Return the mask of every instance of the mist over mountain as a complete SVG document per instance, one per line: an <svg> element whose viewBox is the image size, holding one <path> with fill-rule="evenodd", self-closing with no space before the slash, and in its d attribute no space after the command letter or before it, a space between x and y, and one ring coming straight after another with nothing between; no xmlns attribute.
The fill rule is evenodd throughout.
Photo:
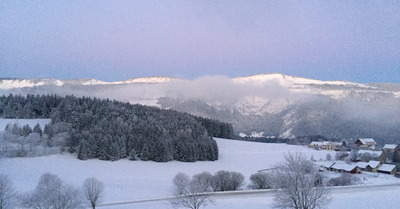
<svg viewBox="0 0 400 209"><path fill-rule="evenodd" d="M301 136L320 135L327 137L340 139L344 138L373 137L382 143L399 142L400 136L400 84L386 84L382 83L364 84L342 81L322 81L279 74L264 74L246 77L232 78L221 76L202 77L194 80L158 77L134 79L120 82L106 82L93 79L69 80L45 79L0 79L0 94L51 94L85 96L114 99L125 102L136 103L176 110L204 117L213 118L233 124L236 133L264 132L264 136L275 136L285 138L293 138Z"/></svg>

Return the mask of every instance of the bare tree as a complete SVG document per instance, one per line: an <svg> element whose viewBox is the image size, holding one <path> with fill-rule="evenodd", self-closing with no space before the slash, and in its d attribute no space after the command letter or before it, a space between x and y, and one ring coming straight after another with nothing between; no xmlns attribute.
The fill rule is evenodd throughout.
<svg viewBox="0 0 400 209"><path fill-rule="evenodd" d="M214 191L233 191L238 189L243 185L244 181L244 177L241 173L235 172L231 172L223 170L219 170L221 171L216 172L213 177L213 185Z"/></svg>
<svg viewBox="0 0 400 209"><path fill-rule="evenodd" d="M170 200L171 205L175 208L181 208L198 209L202 206L204 207L208 204L213 202L211 198L210 199L210 194L204 191L204 186L203 181L194 180L193 182L188 175L181 172L174 177L173 182L173 188L172 190L175 197L174 199ZM198 179L200 178L195 178Z"/></svg>
<svg viewBox="0 0 400 209"><path fill-rule="evenodd" d="M24 196L22 202L22 206L27 208L36 209L77 209L82 208L81 194L79 190L69 185L65 185L62 181L58 176L53 174L45 173L41 177L37 186L34 192L29 194L29 193Z"/></svg>
<svg viewBox="0 0 400 209"><path fill-rule="evenodd" d="M14 204L15 202L16 192L12 182L6 175L0 174L0 209L7 209L14 208Z"/></svg>
<svg viewBox="0 0 400 209"><path fill-rule="evenodd" d="M258 172L256 173L251 175L250 178L250 182L251 182L249 186L250 189L267 189L271 188L271 183L272 185L270 174L265 172Z"/></svg>
<svg viewBox="0 0 400 209"><path fill-rule="evenodd" d="M187 191L186 191L189 186L190 182L191 181L189 176L186 174L182 172L178 172L180 173L176 174L173 180L173 194L176 195L183 195L187 193Z"/></svg>
<svg viewBox="0 0 400 209"><path fill-rule="evenodd" d="M305 156L299 153L291 154L293 153L289 153L284 156L284 161L277 164L271 173L273 177L274 186L278 190L274 198L275 202L275 207L280 208L310 209L319 208L327 204L330 200L329 190L325 189L325 177L319 174L311 162L306 160Z"/></svg>
<svg viewBox="0 0 400 209"><path fill-rule="evenodd" d="M213 177L210 173L206 172L202 172L202 173L194 175L191 182L194 185L192 186L197 186L198 188L197 190L200 192L208 192L213 191L212 185L213 183Z"/></svg>
<svg viewBox="0 0 400 209"><path fill-rule="evenodd" d="M84 194L87 200L89 201L92 208L93 209L95 209L97 203L101 200L104 190L104 186L102 182L93 177L86 179L83 184L83 186Z"/></svg>
<svg viewBox="0 0 400 209"><path fill-rule="evenodd" d="M329 161L333 160L332 159L332 157L330 153L329 152L326 156L326 160Z"/></svg>

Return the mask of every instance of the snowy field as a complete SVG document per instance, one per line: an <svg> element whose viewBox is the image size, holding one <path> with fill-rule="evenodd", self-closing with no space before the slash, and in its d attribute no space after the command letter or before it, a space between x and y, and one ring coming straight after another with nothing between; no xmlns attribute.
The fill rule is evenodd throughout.
<svg viewBox="0 0 400 209"><path fill-rule="evenodd" d="M311 155L317 160L324 160L328 152L334 157L334 151L319 151L300 146L281 144L271 144L235 141L223 139L216 139L220 150L220 157L218 161L209 162L184 163L175 161L163 163L121 160L115 162L101 161L96 159L84 161L77 160L75 156L68 154L29 158L6 158L0 159L0 172L9 176L13 181L18 191L23 192L33 191L41 175L46 172L56 174L67 183L80 187L85 179L92 176L97 178L105 184L106 189L103 203L163 198L170 196L171 181L177 172L184 172L191 175L206 171L213 173L220 170L224 170L240 172L245 176L247 185L250 175L260 170L269 168L281 160L284 153L291 152L302 152L310 159ZM393 187L384 184L400 184L400 179L387 175L370 173L361 175L369 180L363 183L374 188L348 188L338 191L332 190L333 201L328 208L397 208L400 203L398 196L400 192L400 185ZM270 208L273 201L272 193L270 194L244 195L229 195L216 198L215 204L207 207L215 209L236 208ZM110 206L100 208L108 208L125 209L132 208L170 208L167 201L158 201L132 205Z"/></svg>
<svg viewBox="0 0 400 209"><path fill-rule="evenodd" d="M29 125L32 129L38 122L43 131L45 125L51 122L51 119L8 119L0 118L0 132L4 131L6 126L9 124L13 124L15 123L19 126L21 127L25 125Z"/></svg>

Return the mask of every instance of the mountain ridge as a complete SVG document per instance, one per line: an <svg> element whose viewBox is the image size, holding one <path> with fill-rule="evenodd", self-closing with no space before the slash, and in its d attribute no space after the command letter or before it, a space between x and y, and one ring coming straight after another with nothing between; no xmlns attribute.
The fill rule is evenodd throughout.
<svg viewBox="0 0 400 209"><path fill-rule="evenodd" d="M233 124L236 134L243 133L250 134L254 131L263 132L268 136L291 138L307 135L323 135L327 137L338 138L379 137L387 141L399 140L400 132L396 127L400 127L400 84L388 84L384 83L362 84L345 81L323 81L274 73L276 74L261 74L244 77L231 78L220 76L212 76L189 80L167 77L154 77L138 78L111 84L103 84L96 79L70 80L66 82L62 80L25 80L21 83L15 82L16 88L4 88L10 85L11 80L0 80L0 94L52 94L84 96L113 99L125 102L136 103L181 111L200 116L221 120Z"/></svg>

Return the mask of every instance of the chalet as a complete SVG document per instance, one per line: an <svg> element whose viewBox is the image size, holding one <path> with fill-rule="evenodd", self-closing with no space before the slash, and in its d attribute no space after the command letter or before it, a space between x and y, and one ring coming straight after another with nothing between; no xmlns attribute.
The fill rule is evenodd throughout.
<svg viewBox="0 0 400 209"><path fill-rule="evenodd" d="M384 148L383 146L383 151L388 152L393 152L400 147L398 146L400 145L394 144L385 144Z"/></svg>
<svg viewBox="0 0 400 209"><path fill-rule="evenodd" d="M310 143L309 148L319 149L328 150L334 150L336 149L336 145L332 142L328 141L318 142L314 141Z"/></svg>
<svg viewBox="0 0 400 209"><path fill-rule="evenodd" d="M372 172L377 172L379 167L382 165L382 162L378 161L375 161L371 160L370 162L369 160L367 167L366 165L365 171Z"/></svg>
<svg viewBox="0 0 400 209"><path fill-rule="evenodd" d="M378 169L377 171L380 173L390 174L393 175L395 174L397 169L397 165L386 164L382 164Z"/></svg>
<svg viewBox="0 0 400 209"><path fill-rule="evenodd" d="M355 145L359 147L361 149L374 149L376 145L376 143L374 139L372 138L359 138L355 143Z"/></svg>
<svg viewBox="0 0 400 209"><path fill-rule="evenodd" d="M348 173L357 174L361 173L361 169L356 165L348 164L335 164L332 166L332 170L342 173Z"/></svg>

